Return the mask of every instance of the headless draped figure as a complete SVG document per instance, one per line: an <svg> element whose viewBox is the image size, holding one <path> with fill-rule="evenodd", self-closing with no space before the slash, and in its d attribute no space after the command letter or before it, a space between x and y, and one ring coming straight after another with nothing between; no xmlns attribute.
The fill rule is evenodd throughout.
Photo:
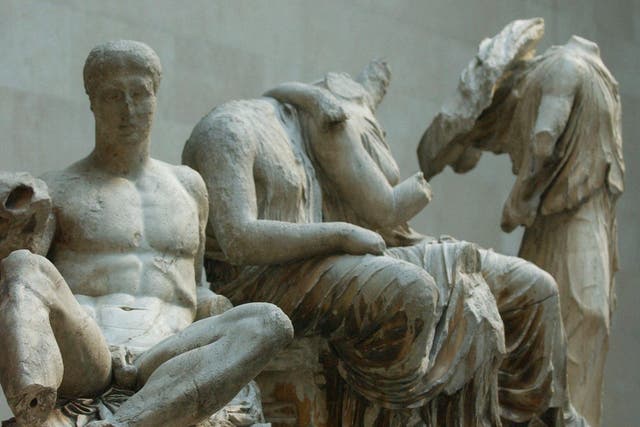
<svg viewBox="0 0 640 427"><path fill-rule="evenodd" d="M434 121L421 141L421 161L426 175L430 178L449 164L461 173L474 167L483 151L509 154L516 180L503 209L501 226L508 233L518 226L526 227L518 255L550 273L559 284L563 319L568 341L568 378L572 401L593 426L601 425L601 401L605 360L608 347L611 314L615 303L614 276L618 266L615 204L623 189L624 164L622 155L621 108L617 82L601 60L598 45L574 35L565 45L552 47L542 54L534 56L534 44L501 73L486 71L483 75L498 74L488 106L472 120L466 120L467 128L453 116L447 125L451 129L465 129L456 135L436 131L445 127ZM499 60L493 59L485 64L496 64Z"/></svg>
<svg viewBox="0 0 640 427"><path fill-rule="evenodd" d="M429 425L465 424L490 425L528 421L540 416L552 424L562 423L562 407L566 405L567 423L579 422L568 406L564 385L565 351L555 282L549 275L522 260L482 250L464 241L430 241L407 227L406 221L429 201L429 188L419 174L398 184L399 172L374 113L388 83L388 71L383 63L371 63L356 80L344 74L331 73L319 84L286 83L267 92L268 98L227 103L216 108L196 126L183 151L183 161L202 173L211 194L221 195L212 200L207 242L208 274L216 289L237 302L254 300L276 302L291 318L299 335L321 335L327 338L340 357L340 374L364 401L362 412L382 425L393 425L394 415L410 408L422 408L420 418ZM391 248L354 246L366 228L377 231ZM468 401L472 411L456 411L461 401ZM372 417L371 407L384 408ZM358 167L345 172L350 164Z"/></svg>

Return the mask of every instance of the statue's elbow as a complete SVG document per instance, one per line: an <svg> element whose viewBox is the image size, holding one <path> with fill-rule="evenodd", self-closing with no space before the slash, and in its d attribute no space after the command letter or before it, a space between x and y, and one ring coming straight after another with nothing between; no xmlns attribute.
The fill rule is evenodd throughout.
<svg viewBox="0 0 640 427"><path fill-rule="evenodd" d="M373 229L381 229L396 225L397 221L397 215L395 210L393 204L386 205L382 204L374 209L368 209L366 214L365 220L369 226Z"/></svg>
<svg viewBox="0 0 640 427"><path fill-rule="evenodd" d="M255 264L255 245L252 245L249 240L241 236L237 237L234 237L228 240L227 243L223 249L223 252L228 263L238 266Z"/></svg>

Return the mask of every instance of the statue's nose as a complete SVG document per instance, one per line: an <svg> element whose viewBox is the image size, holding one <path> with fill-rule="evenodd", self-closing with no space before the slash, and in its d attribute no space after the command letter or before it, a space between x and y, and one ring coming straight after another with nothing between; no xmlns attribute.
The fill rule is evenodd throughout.
<svg viewBox="0 0 640 427"><path fill-rule="evenodd" d="M120 105L120 116L121 120L128 122L135 114L135 103L130 95L124 95L124 96Z"/></svg>
<svg viewBox="0 0 640 427"><path fill-rule="evenodd" d="M125 105L127 113L130 115L133 113L134 109L134 102L132 97L128 94L126 94L125 97Z"/></svg>

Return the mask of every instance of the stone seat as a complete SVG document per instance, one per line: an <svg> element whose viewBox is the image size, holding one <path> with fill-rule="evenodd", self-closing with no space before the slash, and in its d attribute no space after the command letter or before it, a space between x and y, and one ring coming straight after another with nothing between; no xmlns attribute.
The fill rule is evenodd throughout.
<svg viewBox="0 0 640 427"><path fill-rule="evenodd" d="M339 399L338 393L333 392L340 381L336 368L337 362L324 339L317 337L308 338L304 337L294 339L290 346L275 356L256 379L261 391L263 408L266 420L276 427L329 427L334 425L331 421L336 415L336 406Z"/></svg>

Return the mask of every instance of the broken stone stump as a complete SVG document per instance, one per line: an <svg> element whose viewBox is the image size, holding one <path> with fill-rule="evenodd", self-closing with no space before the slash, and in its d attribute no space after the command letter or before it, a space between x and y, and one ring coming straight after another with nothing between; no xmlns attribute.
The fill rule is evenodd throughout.
<svg viewBox="0 0 640 427"><path fill-rule="evenodd" d="M296 338L290 346L273 358L256 380L262 392L262 402L265 419L275 427L331 427L336 426L335 420L339 419L340 394L332 392L337 390L341 380L336 369L337 360L329 348L325 339L315 338Z"/></svg>

